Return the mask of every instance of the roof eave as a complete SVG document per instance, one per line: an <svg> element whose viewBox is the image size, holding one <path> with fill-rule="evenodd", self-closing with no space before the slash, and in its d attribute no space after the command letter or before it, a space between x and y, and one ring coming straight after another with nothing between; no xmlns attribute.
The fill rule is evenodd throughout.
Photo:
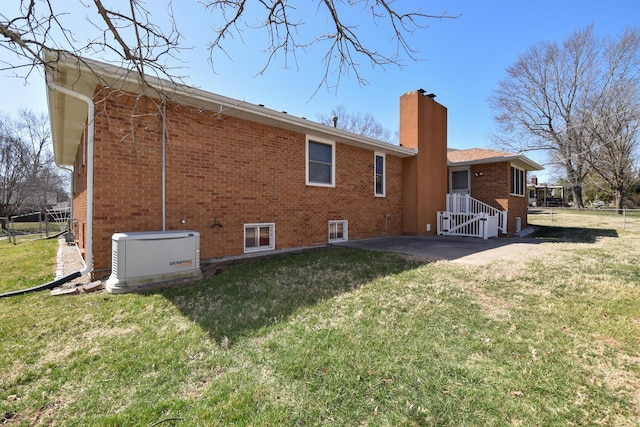
<svg viewBox="0 0 640 427"><path fill-rule="evenodd" d="M226 97L199 89L151 76L145 76L146 82L151 88L145 88L151 97L160 93L168 94L179 103L187 103L225 114L268 125L328 139L358 147L373 150L400 157L410 157L418 154L415 150L365 137L262 106ZM97 85L105 85L121 90L138 93L144 89L136 74L115 66L87 59L80 60L74 57L65 57L53 58L52 54L48 54L51 60L55 59L56 69L47 72L47 78L58 84L93 98ZM52 136L56 161L58 165L73 165L77 150L87 119L86 107L80 102L57 91L48 85L48 101L52 127Z"/></svg>
<svg viewBox="0 0 640 427"><path fill-rule="evenodd" d="M457 167L493 163L508 162L529 171L537 171L542 170L545 168L525 156L519 155L515 156L505 157L496 157L462 161L457 162L455 161L448 161L448 165L452 167Z"/></svg>
<svg viewBox="0 0 640 427"><path fill-rule="evenodd" d="M191 102L204 103L203 107L209 107L213 111L218 110L224 114L305 134L312 134L319 137L336 140L336 141L363 148L372 149L401 157L411 157L417 154L416 150L407 148L355 134L316 122L310 121L305 118L290 115L285 112L281 112L259 105L226 97L191 87L176 84L175 96L179 98L186 97Z"/></svg>

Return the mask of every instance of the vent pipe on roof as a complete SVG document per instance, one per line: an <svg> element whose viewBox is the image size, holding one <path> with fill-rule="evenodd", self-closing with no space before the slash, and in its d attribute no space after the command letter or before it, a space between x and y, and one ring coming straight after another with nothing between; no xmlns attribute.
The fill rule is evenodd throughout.
<svg viewBox="0 0 640 427"><path fill-rule="evenodd" d="M336 115L335 114L332 118L334 128L337 128L338 116Z"/></svg>

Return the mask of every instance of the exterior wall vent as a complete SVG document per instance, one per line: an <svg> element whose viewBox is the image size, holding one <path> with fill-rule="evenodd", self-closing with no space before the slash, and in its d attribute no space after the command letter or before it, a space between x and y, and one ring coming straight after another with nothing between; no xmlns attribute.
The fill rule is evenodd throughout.
<svg viewBox="0 0 640 427"><path fill-rule="evenodd" d="M112 272L106 283L106 290L111 293L124 293L176 282L200 280L203 276L200 267L200 233L193 231L177 231L131 232L116 233L112 235Z"/></svg>

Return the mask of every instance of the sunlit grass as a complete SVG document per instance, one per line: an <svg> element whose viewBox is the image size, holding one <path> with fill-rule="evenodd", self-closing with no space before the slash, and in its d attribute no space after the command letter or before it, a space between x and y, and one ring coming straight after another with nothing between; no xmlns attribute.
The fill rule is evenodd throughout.
<svg viewBox="0 0 640 427"><path fill-rule="evenodd" d="M634 232L640 232L640 209L625 209L623 213L619 213L614 209L587 209L553 208L540 208L538 209L531 209L528 216L529 223L545 226L580 227L591 229L631 231Z"/></svg>
<svg viewBox="0 0 640 427"><path fill-rule="evenodd" d="M638 425L640 421L640 293L640 234L607 226L579 232L579 239L563 228L549 229L534 255L523 254L482 266L468 266L441 261L423 265L394 254L330 248L227 266L212 278L193 285L150 293L114 296L103 293L57 298L41 293L0 300L0 421L14 425L147 425L251 425ZM575 227L576 219L566 218L566 224Z"/></svg>
<svg viewBox="0 0 640 427"><path fill-rule="evenodd" d="M55 254L57 253L58 243L57 239L41 240L26 242L20 242L17 246L7 240L0 240L0 293L17 290L34 286L47 282L53 279L55 274L56 262Z"/></svg>

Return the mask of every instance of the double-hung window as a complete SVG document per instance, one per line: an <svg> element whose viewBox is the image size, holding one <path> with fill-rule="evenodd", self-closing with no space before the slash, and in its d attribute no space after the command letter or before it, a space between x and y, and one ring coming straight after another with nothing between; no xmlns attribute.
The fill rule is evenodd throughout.
<svg viewBox="0 0 640 427"><path fill-rule="evenodd" d="M308 139L306 147L306 185L335 187L335 143L331 142Z"/></svg>
<svg viewBox="0 0 640 427"><path fill-rule="evenodd" d="M525 185L526 187L525 178L525 171L521 169L511 166L511 194L518 196L525 196Z"/></svg>
<svg viewBox="0 0 640 427"><path fill-rule="evenodd" d="M348 239L348 221L344 220L335 220L333 221L329 221L329 242L332 243L332 242L347 241Z"/></svg>
<svg viewBox="0 0 640 427"><path fill-rule="evenodd" d="M374 158L374 177L375 197L384 197L386 194L386 175L385 170L386 164L385 154L375 153Z"/></svg>
<svg viewBox="0 0 640 427"><path fill-rule="evenodd" d="M275 223L262 223L260 224L245 224L244 229L244 253L258 251L271 250L275 249Z"/></svg>

